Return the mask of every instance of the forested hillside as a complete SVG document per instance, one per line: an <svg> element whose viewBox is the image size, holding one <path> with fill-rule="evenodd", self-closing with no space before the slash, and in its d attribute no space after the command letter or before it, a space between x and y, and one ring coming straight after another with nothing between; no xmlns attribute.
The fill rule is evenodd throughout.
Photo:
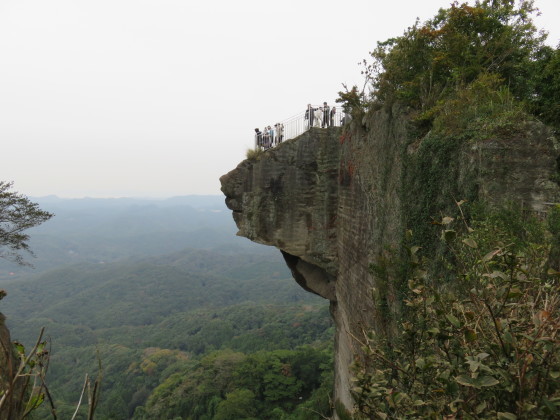
<svg viewBox="0 0 560 420"><path fill-rule="evenodd" d="M235 236L236 230L220 196L190 196L188 197L177 197L165 200L145 200L124 198L118 199L62 199L54 197L38 198L33 199L43 208L55 214L53 218L40 226L28 231L31 237L30 245L37 257L27 259L35 266L34 270L0 261L0 280L13 278L23 274L28 274L63 265L80 262L102 263L120 260L130 257L167 254L190 247L200 249L220 249L225 252L232 246L250 249L254 252L263 252L262 247Z"/></svg>
<svg viewBox="0 0 560 420"><path fill-rule="evenodd" d="M1 287L9 293L1 304L13 337L31 347L41 327L45 327L51 343L51 364L47 381L61 419L70 418L76 406L85 374L97 375L99 361L102 367L102 391L96 419L209 418L234 418L231 413L247 412L241 416L261 418L291 414L296 418L317 418L319 412L328 413L332 377L332 328L327 302L304 291L295 283L277 250L255 245L233 235L235 229L229 215L215 203L196 209L175 199L173 206L157 202L144 206L130 201L123 205L95 200L98 215L80 200L65 203L56 199L58 209L48 208L63 219L33 233L47 244L64 243L60 248L50 248L53 257L48 262L36 247L38 269L32 275L25 270L4 280ZM70 238L82 250L63 264ZM165 246L143 245L154 234ZM185 223L181 208L188 214L196 214L196 223ZM37 414L38 419L49 418L46 402ZM112 246L120 251L111 255Z"/></svg>

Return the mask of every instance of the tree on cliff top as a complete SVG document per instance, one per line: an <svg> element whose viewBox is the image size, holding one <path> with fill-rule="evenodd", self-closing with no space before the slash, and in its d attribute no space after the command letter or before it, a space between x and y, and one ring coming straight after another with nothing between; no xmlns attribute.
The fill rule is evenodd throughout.
<svg viewBox="0 0 560 420"><path fill-rule="evenodd" d="M28 242L30 236L23 231L38 225L50 219L54 214L41 210L36 203L31 202L28 198L16 192L10 191L13 183L0 181L0 257L23 265L27 264L21 255L21 251L25 251L32 255Z"/></svg>
<svg viewBox="0 0 560 420"><path fill-rule="evenodd" d="M377 49L371 53L375 66L381 70L371 75L375 97L380 101L399 100L418 109L427 109L447 94L476 80L481 74L488 73L499 75L510 88L520 97L526 96L528 89L528 63L533 60L538 49L542 47L546 35L538 34L530 16L536 12L532 1L521 1L516 9L513 0L476 1L475 5L452 3L450 8L440 10L435 17L421 25L417 22L401 36L378 43Z"/></svg>
<svg viewBox="0 0 560 420"><path fill-rule="evenodd" d="M531 0L521 0L517 7L514 0L476 0L473 6L466 3L453 2L448 9L440 9L435 17L423 23L418 21L401 36L378 42L377 48L370 54L372 61L363 60L363 73L369 83L372 103L381 104L401 103L417 110L422 119L431 123L440 110L439 104L467 87L481 77L490 75L501 80L502 86L506 87L518 101L525 102L530 110L549 122L558 122L558 116L543 115L541 102L549 103L551 98L558 97L560 79L554 83L540 76L543 65L553 79L558 66L551 68L556 61L550 59L554 54L544 44L546 33L537 31L531 17L538 12ZM340 94L339 101L346 102L348 92Z"/></svg>

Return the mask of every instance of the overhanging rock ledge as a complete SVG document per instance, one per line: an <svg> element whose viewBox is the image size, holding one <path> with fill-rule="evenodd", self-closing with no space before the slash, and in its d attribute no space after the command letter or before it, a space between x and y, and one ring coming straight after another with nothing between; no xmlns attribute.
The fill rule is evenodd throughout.
<svg viewBox="0 0 560 420"><path fill-rule="evenodd" d="M259 243L279 248L296 281L304 288L329 300L336 328L335 343L335 381L334 398L349 409L353 406L351 391L351 365L361 354L360 339L368 329L382 330L386 328L382 315L372 299L372 290L379 287L372 273L371 264L383 256L387 249L398 247L414 219L410 214L411 202L429 202L434 192L427 193L432 186L422 184L415 179L414 172L438 164L429 154L417 157L424 139L411 139L407 114L397 106L368 113L358 127L312 129L297 138L283 143L262 153L254 159L241 162L238 167L220 178L227 205L232 211L240 235ZM543 213L550 204L560 202L558 146L551 130L537 122L529 122L514 134L465 142L444 165L452 165L454 176L444 180L446 191L435 192L439 201L453 201L448 191L453 191L456 199L479 199L491 204L508 201L520 202L526 210ZM386 304L398 311L398 293L388 285Z"/></svg>

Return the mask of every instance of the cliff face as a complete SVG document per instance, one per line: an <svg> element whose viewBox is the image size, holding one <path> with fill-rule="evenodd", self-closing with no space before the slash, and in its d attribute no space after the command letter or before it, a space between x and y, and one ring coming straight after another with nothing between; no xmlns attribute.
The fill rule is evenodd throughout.
<svg viewBox="0 0 560 420"><path fill-rule="evenodd" d="M438 217L448 204L461 199L480 199L490 203L516 201L530 211L545 212L549 203L560 201L556 143L550 131L538 122L527 123L515 132L449 146L451 141L438 142L428 139L412 140L406 115L396 107L372 113L364 118L362 125L345 130L316 128L263 154L257 159L244 161L235 169L220 179L228 207L232 210L240 235L259 243L275 246L280 249L297 282L303 287L329 300L336 326L335 359L335 398L350 409L353 405L351 395L351 364L360 354L360 340L368 329L387 328L373 303L372 292L383 286L388 305L397 310L400 303L391 285L377 285L369 267L389 249L400 244L406 230L412 228L430 229L430 216Z"/></svg>
<svg viewBox="0 0 560 420"><path fill-rule="evenodd" d="M5 319L4 315L0 313L0 399L4 394L6 390L10 391L0 405L0 420L19 419L23 413L24 405L23 401L24 393L24 384L23 377L14 381L15 376L18 368L18 360L14 353L9 331L5 325Z"/></svg>

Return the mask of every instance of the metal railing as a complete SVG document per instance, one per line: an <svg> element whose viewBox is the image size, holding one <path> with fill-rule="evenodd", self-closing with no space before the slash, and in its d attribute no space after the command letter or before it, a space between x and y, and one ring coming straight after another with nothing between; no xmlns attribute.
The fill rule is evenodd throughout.
<svg viewBox="0 0 560 420"><path fill-rule="evenodd" d="M309 109L293 116L278 123L273 126L266 126L261 132L259 128L255 130L255 149L265 150L276 146L284 141L292 139L302 134L307 131L312 127L325 128L332 126L339 127L343 125L348 117L342 110L342 108L330 107L325 111L322 106L310 106Z"/></svg>

